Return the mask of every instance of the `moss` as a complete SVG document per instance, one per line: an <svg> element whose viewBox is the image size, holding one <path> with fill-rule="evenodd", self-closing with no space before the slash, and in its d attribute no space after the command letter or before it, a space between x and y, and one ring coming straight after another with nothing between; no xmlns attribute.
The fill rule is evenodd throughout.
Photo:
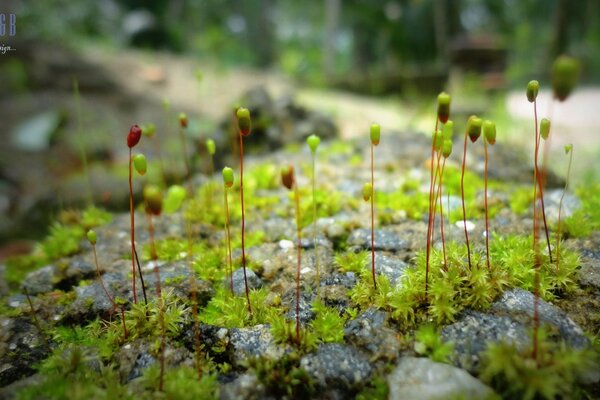
<svg viewBox="0 0 600 400"><path fill-rule="evenodd" d="M562 221L563 230L565 237L586 237L593 231L600 230L600 183L596 182L590 182L585 185L580 187L576 190L576 194L581 202L581 207L573 213L570 217L566 218Z"/></svg>
<svg viewBox="0 0 600 400"><path fill-rule="evenodd" d="M529 210L533 202L533 189L530 187L519 187L510 193L509 204L512 212L517 215L522 216L526 214Z"/></svg>
<svg viewBox="0 0 600 400"><path fill-rule="evenodd" d="M539 399L574 398L583 398L581 392L576 386L577 380L590 369L598 366L598 355L593 353L589 350L579 350L567 348L563 343L557 344L547 340L542 336L539 345L538 360L532 359L532 349L528 347L521 350L517 349L515 344L500 342L490 345L482 357L482 370L480 378L485 382L491 385L502 398Z"/></svg>
<svg viewBox="0 0 600 400"><path fill-rule="evenodd" d="M206 308L200 311L200 321L207 324L229 328L239 328L267 323L272 315L282 312L276 308L272 307L272 301L267 303L267 297L269 293L267 289L250 290L250 296L251 304L253 304L252 313L248 313L248 308L245 297L232 295L227 289L220 287L211 299Z"/></svg>
<svg viewBox="0 0 600 400"><path fill-rule="evenodd" d="M268 395L278 398L312 398L315 394L315 390L314 385L306 371L300 367L300 356L295 352L291 352L277 360L272 360L261 358L256 358L250 359L247 363L248 368L254 372L259 380L264 386Z"/></svg>
<svg viewBox="0 0 600 400"><path fill-rule="evenodd" d="M199 380L197 370L187 366L180 366L175 368L167 370L164 376L164 383L163 392L159 398L174 399L219 399L219 386L216 375L204 372ZM158 385L160 370L157 364L154 364L146 369L141 379L142 385L148 395L158 390ZM156 393L150 398L157 398Z"/></svg>
<svg viewBox="0 0 600 400"><path fill-rule="evenodd" d="M424 325L415 332L415 341L414 348L416 353L430 358L434 361L447 363L453 351L453 345L450 343L446 343L442 341L439 331L432 325Z"/></svg>

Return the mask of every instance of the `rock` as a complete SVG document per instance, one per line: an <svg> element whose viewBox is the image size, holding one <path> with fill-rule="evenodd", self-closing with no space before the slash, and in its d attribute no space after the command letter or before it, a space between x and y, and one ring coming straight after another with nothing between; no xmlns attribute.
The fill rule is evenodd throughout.
<svg viewBox="0 0 600 400"><path fill-rule="evenodd" d="M301 324L305 324L311 321L315 316L311 303L313 299L312 293L308 293L301 290L300 294L299 313L299 320ZM296 315L296 297L295 286L294 289L289 291L284 295L282 299L282 303L287 306L289 310L286 315L287 320L295 321Z"/></svg>
<svg viewBox="0 0 600 400"><path fill-rule="evenodd" d="M406 357L401 359L394 370L388 375L389 395L389 400L442 400L454 398L477 399L488 399L494 395L494 391L465 371L449 365L435 362L427 358Z"/></svg>
<svg viewBox="0 0 600 400"><path fill-rule="evenodd" d="M590 286L596 288L597 290L600 289L600 262L589 262L583 261L581 267L578 272L579 279L579 283L583 286Z"/></svg>
<svg viewBox="0 0 600 400"><path fill-rule="evenodd" d="M470 310L465 310L458 317L456 322L443 328L441 334L443 341L454 343L454 352L451 358L454 365L467 370L472 373L477 373L480 364L481 353L485 351L490 344L501 341L509 343L514 343L521 349L529 345L531 340L526 326L507 317L492 315Z"/></svg>
<svg viewBox="0 0 600 400"><path fill-rule="evenodd" d="M119 366L119 372L122 382L129 382L142 376L147 368L159 362L159 359L153 356L154 337L150 341L144 340L138 340L124 345L115 356L117 365ZM168 339L165 347L165 367L182 365L180 364L185 363L191 365L192 354L184 347L176 347L171 345Z"/></svg>
<svg viewBox="0 0 600 400"><path fill-rule="evenodd" d="M49 265L28 273L23 282L23 287L27 290L30 295L35 295L52 291L56 280L55 276L56 270L55 266Z"/></svg>
<svg viewBox="0 0 600 400"><path fill-rule="evenodd" d="M400 279L404 274L404 273L409 266L407 263L401 260L376 253L375 258L375 268L377 274L384 275L388 277L391 284L394 285L398 284Z"/></svg>
<svg viewBox="0 0 600 400"><path fill-rule="evenodd" d="M245 295L245 287L244 273L243 268L239 268L233 272L233 287L235 295ZM262 281L250 268L246 268L246 278L249 290L254 289L258 289L263 285ZM224 282L225 287L229 287L229 277Z"/></svg>
<svg viewBox="0 0 600 400"><path fill-rule="evenodd" d="M286 347L277 345L271 333L269 325L257 325L249 328L234 328L230 330L229 339L229 352L231 361L233 365L240 366L249 358L254 357L262 357L273 360L278 359L283 356L286 351Z"/></svg>
<svg viewBox="0 0 600 400"><path fill-rule="evenodd" d="M246 373L239 376L231 382L222 385L220 389L220 400L236 400L240 399L257 400L266 398L266 392L264 386L253 373Z"/></svg>
<svg viewBox="0 0 600 400"><path fill-rule="evenodd" d="M17 126L11 134L12 140L12 145L17 149L30 152L39 152L48 149L55 134L63 118L60 112L52 110L31 117Z"/></svg>
<svg viewBox="0 0 600 400"><path fill-rule="evenodd" d="M357 278L355 273L353 272L339 273L335 272L335 273L329 275L321 279L321 286L327 286L331 285L342 286L348 289L353 288L357 282Z"/></svg>
<svg viewBox="0 0 600 400"><path fill-rule="evenodd" d="M320 345L316 352L306 355L301 359L300 364L313 379L317 387L322 389L329 388L347 390L356 390L361 388L372 374L373 370L369 360L354 348L344 344L330 343Z"/></svg>
<svg viewBox="0 0 600 400"><path fill-rule="evenodd" d="M200 323L198 326L201 346L203 347L203 351L207 352L215 362L228 361L224 359L224 354L226 349L229 344L229 330L225 328ZM190 323L184 327L182 335L182 340L186 347L191 353L195 352L194 329L193 325Z"/></svg>
<svg viewBox="0 0 600 400"><path fill-rule="evenodd" d="M577 348L583 348L591 346L589 340L584 334L581 328L566 315L563 311L541 299L539 301L539 316L541 324L548 324L557 330L561 337L571 346ZM527 291L520 289L513 289L503 293L501 297L491 306L490 311L499 315L505 315L514 320L520 322L525 325L530 324L533 317L534 295Z"/></svg>
<svg viewBox="0 0 600 400"><path fill-rule="evenodd" d="M556 222L558 219L558 215L561 197L563 196L563 189L556 189L554 190L544 190L544 197L546 217L548 222L552 221ZM561 221L573 214L577 209L581 207L581 201L573 193L566 192L563 199L561 213Z"/></svg>
<svg viewBox="0 0 600 400"><path fill-rule="evenodd" d="M408 243L399 237L397 233L386 229L377 229L375 232L375 250L392 251L396 252L401 250L405 250L408 246ZM363 228L354 230L350 235L348 239L348 244L353 247L365 250L371 250L371 230L369 229Z"/></svg>
<svg viewBox="0 0 600 400"><path fill-rule="evenodd" d="M25 377L32 375L36 372L36 364L47 357L50 353L50 349L48 344L35 325L25 318L0 318L0 388Z"/></svg>
<svg viewBox="0 0 600 400"><path fill-rule="evenodd" d="M113 308L113 302L108 298L100 282L97 278L94 282L86 286L79 286L75 287L76 299L66 310L65 317L71 318L76 321L91 319L97 316L106 316L112 312L119 312ZM121 273L108 273L102 275L104 286L113 299L118 296L123 297L127 296L130 283L125 275Z"/></svg>
<svg viewBox="0 0 600 400"><path fill-rule="evenodd" d="M355 319L347 322L344 332L345 339L351 344L369 353L371 361L381 359L391 361L397 358L399 351L399 344L396 332L387 325L387 314L372 308L367 310Z"/></svg>

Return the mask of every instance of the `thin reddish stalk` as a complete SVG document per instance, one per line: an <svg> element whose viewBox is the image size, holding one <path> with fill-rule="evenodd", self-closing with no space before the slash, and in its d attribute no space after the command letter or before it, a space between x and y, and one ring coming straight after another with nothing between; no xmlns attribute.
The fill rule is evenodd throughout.
<svg viewBox="0 0 600 400"><path fill-rule="evenodd" d="M438 176L440 176L439 172L440 170L440 161L442 154L439 152L436 159L433 187L434 198L433 201L433 209L432 207L433 214L431 224L431 230L430 237L431 235L430 241L432 249L434 242L435 226L435 221L437 210L437 203L439 187Z"/></svg>
<svg viewBox="0 0 600 400"><path fill-rule="evenodd" d="M300 216L300 208L299 193L297 185L294 183L295 211L296 216L297 236L297 260L296 283L296 313L295 317L296 321L296 340L297 344L300 344L300 329L299 314L300 292L300 281L301 259L301 239Z"/></svg>
<svg viewBox="0 0 600 400"><path fill-rule="evenodd" d="M559 204L558 216L557 227L557 233L556 256L556 273L558 274L559 269L560 253L561 229L561 215L563 200L566 192L568 188L569 178L572 162L573 148L570 149L570 154L567 172L565 185Z"/></svg>
<svg viewBox="0 0 600 400"><path fill-rule="evenodd" d="M100 283L105 294L113 306L113 310L117 310L118 306L108 291L101 276L97 256L96 245L92 244L93 253L95 266L96 267L97 277ZM128 335L127 328L126 328L124 311L123 307L120 307L122 323L124 335L124 338L127 339Z"/></svg>
<svg viewBox="0 0 600 400"><path fill-rule="evenodd" d="M538 244L534 248L535 255L534 268L534 302L533 325L533 349L532 356L538 366L539 366L538 355L538 342L539 320L539 294L540 274L541 258ZM534 215L534 220L539 218L539 208L537 214L538 215ZM536 242L537 230L534 233L534 243Z"/></svg>
<svg viewBox="0 0 600 400"><path fill-rule="evenodd" d="M148 214L149 230L151 249L151 255L154 265L154 272L156 276L156 290L159 309L159 321L161 332L161 343L160 366L159 391L163 392L164 378L165 350L166 344L166 333L164 321L164 306L162 296L160 274L157 262L158 257L155 244L153 219L151 214Z"/></svg>
<svg viewBox="0 0 600 400"><path fill-rule="evenodd" d="M244 201L243 178L243 137L241 131L239 133L240 159L240 188L241 210L242 217L241 220L241 237L242 257L243 275L244 273L245 292L246 294L249 312L252 313L252 309L249 296L249 290L247 280L246 267L245 244L245 218Z"/></svg>
<svg viewBox="0 0 600 400"><path fill-rule="evenodd" d="M375 269L375 256L374 233L374 197L375 193L374 180L374 159L373 161L374 146L371 141L370 151L371 159L371 185L372 191L370 204L371 210L371 237L372 271L372 275L374 287L375 291L377 288Z"/></svg>
<svg viewBox="0 0 600 400"><path fill-rule="evenodd" d="M485 232L486 254L486 259L488 272L491 271L490 263L489 250L489 229L488 206L488 160L487 141L485 137L483 138L484 156L485 160L484 171L484 197L485 219Z"/></svg>
<svg viewBox="0 0 600 400"><path fill-rule="evenodd" d="M224 205L226 217L226 220L225 224L226 228L227 250L229 267L230 273L230 289L232 294L234 293L233 284L233 272L232 253L231 249L230 228L229 214L228 199L228 189L224 185Z"/></svg>
<svg viewBox="0 0 600 400"><path fill-rule="evenodd" d="M316 168L316 158L315 154L311 152L312 154L312 195L313 217L313 243L315 255L315 262L316 276L317 288L316 286L317 293L317 297L320 301L320 273L318 253L317 230L317 210L315 197L316 189L316 178L315 174Z"/></svg>
<svg viewBox="0 0 600 400"><path fill-rule="evenodd" d="M137 303L136 284L135 256L135 227L134 216L133 197L132 174L132 151L130 146L129 151L129 173L128 180L129 184L130 200L129 204L130 206L130 229L131 251L132 275L132 283L134 305Z"/></svg>
<svg viewBox="0 0 600 400"><path fill-rule="evenodd" d="M534 186L539 186L539 196L546 239L549 259L551 264L553 262L550 241L547 225L545 213L545 208L543 191L543 187L545 178L543 176L540 172L538 164L539 149L541 141L540 135L538 127L537 106L537 102L535 101L533 102L534 108L535 129L536 141L536 145L534 155L534 173L535 179ZM534 215L536 209L535 205L536 195L536 191L534 188Z"/></svg>
<svg viewBox="0 0 600 400"><path fill-rule="evenodd" d="M182 144L182 149L183 155L186 171L186 179L190 179L191 177L191 170L190 163L188 158L187 147L184 133L185 129L182 127L180 127L179 132L180 140Z"/></svg>
<svg viewBox="0 0 600 400"><path fill-rule="evenodd" d="M461 175L461 197L462 201L463 221L464 232L466 241L468 259L469 269L472 269L471 260L470 247L468 233L466 225L466 212L464 194L464 180L466 160L467 140L468 136L468 132L466 129L465 133L463 153L463 157Z"/></svg>
<svg viewBox="0 0 600 400"><path fill-rule="evenodd" d="M432 139L431 151L430 172L429 204L428 227L427 233L426 250L426 265L425 288L425 294L427 297L428 289L428 285L429 265L431 249L431 239L433 203L433 190L434 170L433 172L434 166L435 138L438 128L439 119L436 115L436 120L435 127Z"/></svg>
<svg viewBox="0 0 600 400"><path fill-rule="evenodd" d="M442 195L442 189L444 169L445 169L446 158L444 158L442 164L440 174L440 180L438 186L438 193L437 197L439 198L440 216L440 225L442 246L444 263L443 270L447 272L447 261L445 241L444 228L443 200Z"/></svg>

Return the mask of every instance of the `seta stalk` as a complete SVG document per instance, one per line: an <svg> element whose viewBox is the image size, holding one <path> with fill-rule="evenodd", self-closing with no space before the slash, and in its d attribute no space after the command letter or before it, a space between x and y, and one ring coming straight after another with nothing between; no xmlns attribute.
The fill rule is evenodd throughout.
<svg viewBox="0 0 600 400"><path fill-rule="evenodd" d="M226 233L228 262L230 274L230 289L232 294L234 293L233 280L233 271L232 254L231 247L230 224L229 217L228 194L228 190L233 186L234 180L234 175L233 170L229 167L224 167L222 172L224 184L224 198L225 222Z"/></svg>
<svg viewBox="0 0 600 400"><path fill-rule="evenodd" d="M573 145L569 144L564 147L565 153L569 155L569 159L566 178L565 186L562 193L559 204L558 216L557 227L556 252L556 275L559 271L560 253L561 231L561 215L563 200L566 192L568 188L570 173L572 163L573 155Z"/></svg>
<svg viewBox="0 0 600 400"><path fill-rule="evenodd" d="M241 107L236 110L236 115L238 122L239 133L240 167L240 191L241 213L241 236L242 258L242 264L244 277L245 289L249 313L252 313L252 309L250 301L248 284L247 281L246 265L245 246L245 215L244 200L243 177L243 137L251 134L251 124L250 111L246 108Z"/></svg>
<svg viewBox="0 0 600 400"><path fill-rule="evenodd" d="M294 171L294 167L290 165L290 166L282 168L281 175L283 186L290 190L294 190L295 211L297 234L297 258L296 281L296 303L295 308L296 336L295 340L297 345L300 345L300 329L299 314L300 292L300 281L301 259L301 236L300 213L300 204L298 187L295 180Z"/></svg>
<svg viewBox="0 0 600 400"><path fill-rule="evenodd" d="M488 272L491 271L489 251L489 237L488 194L488 153L487 144L494 145L496 141L496 126L494 122L489 120L485 120L482 126L484 138L483 137L484 159L484 197L485 219L485 236L486 256L486 260Z"/></svg>
<svg viewBox="0 0 600 400"><path fill-rule="evenodd" d="M316 191L316 152L320 142L319 136L313 134L308 137L306 141L311 152L312 164L312 202L313 224L313 241L316 276L316 283L317 299L320 299L320 274L318 254L317 229L317 208L315 195Z"/></svg>
<svg viewBox="0 0 600 400"><path fill-rule="evenodd" d="M377 288L375 268L375 254L374 231L374 146L378 145L380 141L380 125L376 124L372 124L370 128L370 161L371 183L371 194L370 198L371 216L371 247L372 269L372 277L375 291Z"/></svg>
<svg viewBox="0 0 600 400"><path fill-rule="evenodd" d="M466 221L466 212L464 192L464 180L467 151L467 138L469 138L473 144L475 143L481 134L482 120L473 114L467 121L467 127L465 131L462 166L461 171L461 194L463 217L463 224L467 250L469 269L472 269L470 245Z"/></svg>

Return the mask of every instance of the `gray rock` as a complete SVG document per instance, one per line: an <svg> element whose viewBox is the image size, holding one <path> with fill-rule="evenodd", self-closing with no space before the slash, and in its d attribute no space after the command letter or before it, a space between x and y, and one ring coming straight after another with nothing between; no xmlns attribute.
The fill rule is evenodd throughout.
<svg viewBox="0 0 600 400"><path fill-rule="evenodd" d="M277 345L271 333L268 325L258 325L248 328L234 328L230 330L229 351L232 363L237 366L242 365L248 358L255 357L263 357L269 359L275 360L283 356L286 350L285 347Z"/></svg>
<svg viewBox="0 0 600 400"><path fill-rule="evenodd" d="M75 292L76 296L75 300L67 309L65 316L75 320L93 318L98 315L105 316L112 312L115 312L112 301L108 298L100 281L97 278L94 282L86 286L79 286L75 287ZM129 281L126 276L121 273L109 273L101 275L105 287L112 299L118 296L125 297L128 290Z"/></svg>
<svg viewBox="0 0 600 400"><path fill-rule="evenodd" d="M396 285L404 274L409 265L402 260L375 253L375 268L377 274L384 275L388 277L392 285Z"/></svg>
<svg viewBox="0 0 600 400"><path fill-rule="evenodd" d="M300 364L315 382L316 386L323 388L337 388L345 390L351 390L358 389L364 385L373 372L372 367L367 358L360 353L355 348L342 344L330 343L320 345L316 352L306 355L301 359Z"/></svg>
<svg viewBox="0 0 600 400"><path fill-rule="evenodd" d="M234 380L222 385L220 389L220 400L234 400L243 399L254 400L265 399L266 395L265 387L254 374L246 373L239 376Z"/></svg>
<svg viewBox="0 0 600 400"><path fill-rule="evenodd" d="M457 322L443 328L441 334L444 341L454 343L454 352L451 358L454 364L473 373L477 372L480 362L481 355L491 343L495 343L500 341L516 344L518 348L523 348L530 344L530 336L526 326L504 316L497 316L470 310L465 310L459 316Z"/></svg>
<svg viewBox="0 0 600 400"><path fill-rule="evenodd" d="M391 231L386 229L377 229L375 232L375 250L394 251L406 250L408 243L399 237L397 233ZM363 228L354 230L350 235L348 239L348 244L356 248L367 250L371 250L371 230L369 229Z"/></svg>
<svg viewBox="0 0 600 400"><path fill-rule="evenodd" d="M56 280L55 273L56 275L56 267L52 265L48 265L37 270L31 272L27 275L23 281L23 285L27 290L30 295L35 295L52 291Z"/></svg>
<svg viewBox="0 0 600 400"><path fill-rule="evenodd" d="M394 370L388 375L389 395L389 400L444 400L453 398L476 399L488 399L494 396L494 391L465 371L449 365L435 362L427 358L406 357L401 359Z"/></svg>
<svg viewBox="0 0 600 400"><path fill-rule="evenodd" d="M560 200L563 194L563 189L556 189L554 190L544 191L544 197L546 217L548 221L557 221L558 219ZM567 192L564 196L562 204L561 215L561 220L570 216L579 208L581 207L581 201L574 194Z"/></svg>
<svg viewBox="0 0 600 400"><path fill-rule="evenodd" d="M235 295L245 295L245 287L244 273L243 268L239 268L233 272L233 287ZM246 268L246 275L248 287L250 289L255 289L260 288L263 284L262 280L249 268ZM230 283L228 277L224 283L227 288Z"/></svg>
<svg viewBox="0 0 600 400"><path fill-rule="evenodd" d="M325 277L321 279L321 286L338 285L343 286L348 289L353 288L357 282L357 278L355 272L348 272L344 273L334 273Z"/></svg>
<svg viewBox="0 0 600 400"><path fill-rule="evenodd" d="M300 296L299 309L299 320L301 324L305 324L311 321L315 317L315 313L313 312L311 303L312 301L312 294L301 290ZM288 305L289 310L286 316L287 319L295 321L296 315L296 295L295 290L287 292L282 301L284 305Z"/></svg>
<svg viewBox="0 0 600 400"><path fill-rule="evenodd" d="M387 314L372 308L367 310L355 319L348 322L344 331L345 339L351 344L369 353L371 360L377 359L394 360L397 358L399 351L399 343L397 339L397 333L387 325Z"/></svg>
<svg viewBox="0 0 600 400"><path fill-rule="evenodd" d="M23 378L34 374L36 370L35 365L49 355L50 349L46 341L35 325L25 318L16 318L14 319L0 318L0 388Z"/></svg>
<svg viewBox="0 0 600 400"><path fill-rule="evenodd" d="M600 290L600 262L596 262L584 261L581 267L578 272L579 279L581 286L590 286Z"/></svg>
<svg viewBox="0 0 600 400"><path fill-rule="evenodd" d="M75 282L91 277L96 275L96 270L95 265L87 261L80 257L73 257L69 262L65 272L65 278L69 279Z"/></svg>
<svg viewBox="0 0 600 400"><path fill-rule="evenodd" d="M566 315L563 311L539 298L539 317L542 324L548 324L557 329L561 337L571 346L578 348L590 347L589 339L585 336L581 328ZM495 313L501 315L505 315L516 321L520 322L525 325L530 324L533 317L534 299L534 295L527 291L520 289L513 289L503 293L503 294L492 306L490 310Z"/></svg>

